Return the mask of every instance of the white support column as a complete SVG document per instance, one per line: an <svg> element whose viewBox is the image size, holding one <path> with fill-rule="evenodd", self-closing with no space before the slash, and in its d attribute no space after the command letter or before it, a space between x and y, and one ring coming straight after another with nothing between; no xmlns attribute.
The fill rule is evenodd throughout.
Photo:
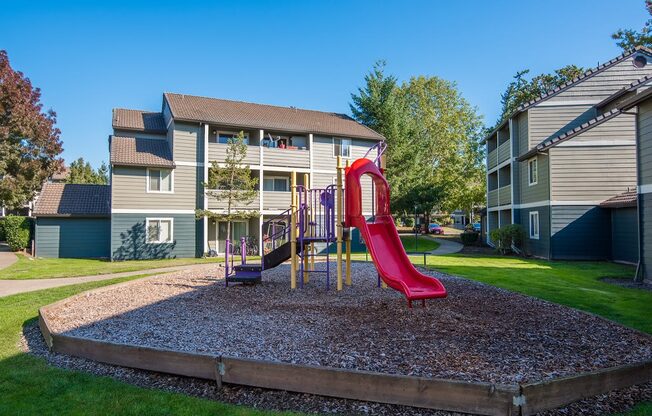
<svg viewBox="0 0 652 416"><path fill-rule="evenodd" d="M259 163L260 167L259 172L259 211L260 215L259 222L259 254L262 255L263 251L263 237L262 233L263 215L263 185L263 148L262 143L264 136L264 130L260 128L259 133Z"/></svg>
<svg viewBox="0 0 652 416"><path fill-rule="evenodd" d="M312 189L314 188L313 177L313 169L314 171L313 164L313 134L311 133L309 134L308 135L308 139L309 161L309 188Z"/></svg>
<svg viewBox="0 0 652 416"><path fill-rule="evenodd" d="M515 172L513 160L513 151L515 143L514 141L513 120L511 117L508 122L509 129L510 145L510 154L509 158L510 162L509 164L510 168L511 196L511 223L514 224L514 207L515 203L514 196L514 191L515 187L514 176Z"/></svg>
<svg viewBox="0 0 652 416"><path fill-rule="evenodd" d="M202 182L206 183L208 179L209 163L208 153L209 135L209 125L205 123L204 128L204 135L203 158L203 178ZM204 215L203 222L203 239L204 253L208 253L209 249L208 240L208 218ZM203 198L203 209L206 210L208 209L208 197L205 191L202 186Z"/></svg>

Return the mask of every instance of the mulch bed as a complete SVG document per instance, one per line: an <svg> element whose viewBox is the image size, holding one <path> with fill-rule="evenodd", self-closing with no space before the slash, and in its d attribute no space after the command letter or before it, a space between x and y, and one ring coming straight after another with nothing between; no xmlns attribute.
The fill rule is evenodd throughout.
<svg viewBox="0 0 652 416"><path fill-rule="evenodd" d="M500 383L530 382L652 359L652 338L595 316L472 281L430 272L440 278L449 291L448 299L429 301L427 308L408 309L402 296L393 290L376 288L376 269L369 263L353 263L354 286L340 292L324 290L323 275L315 274L306 288L289 291L289 266L283 265L264 273L264 283L251 287L233 285L228 288L213 276L221 272L214 268L207 277L202 271L180 272L73 299L52 311L51 322L53 331L103 340L195 352L213 353L239 357L431 377ZM400 407L240 387L229 387L223 392L211 387L209 392L197 393L221 400L278 409L292 408L303 411L324 412L395 414ZM573 404L558 414L599 414L625 409L635 402L652 396L652 385L646 384ZM55 364L89 371L128 374L146 385L152 380L172 380L169 385L175 386L187 379L105 365L43 352ZM278 404L278 398L283 395L296 408ZM447 414L413 409L408 414ZM38 342L30 341L29 348L39 352ZM567 412L578 408L578 413Z"/></svg>

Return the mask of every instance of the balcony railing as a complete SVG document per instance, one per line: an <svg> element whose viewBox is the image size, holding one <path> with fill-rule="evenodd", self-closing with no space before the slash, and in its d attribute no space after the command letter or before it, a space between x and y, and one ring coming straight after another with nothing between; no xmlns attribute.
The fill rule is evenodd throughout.
<svg viewBox="0 0 652 416"><path fill-rule="evenodd" d="M488 192L488 198L487 205L490 207L497 206L498 204L499 199L498 194L498 189L495 189Z"/></svg>
<svg viewBox="0 0 652 416"><path fill-rule="evenodd" d="M237 210L259 210L260 204L259 206L260 201L259 197L260 193L248 204L245 204L241 202L238 202L231 208ZM208 209L226 209L228 202L225 200L219 200L209 195L208 198ZM212 191L215 192L220 192L218 191Z"/></svg>
<svg viewBox="0 0 652 416"><path fill-rule="evenodd" d="M510 152L511 140L509 140L499 146L497 150L497 164L500 164L504 162L509 159L510 155Z"/></svg>
<svg viewBox="0 0 652 416"><path fill-rule="evenodd" d="M208 157L209 161L224 162L226 157L226 152L228 145L221 143L208 143ZM247 145L247 152L246 156L243 160L243 164L254 165L260 165L260 147L257 145Z"/></svg>
<svg viewBox="0 0 652 416"><path fill-rule="evenodd" d="M289 208L291 204L291 192L277 191L263 191L263 209L268 210L285 210Z"/></svg>
<svg viewBox="0 0 652 416"><path fill-rule="evenodd" d="M498 201L499 205L507 205L511 204L511 185L507 185L502 187L498 189Z"/></svg>
<svg viewBox="0 0 652 416"><path fill-rule="evenodd" d="M276 148L271 148L263 147L263 164L266 166L272 166L294 168L309 168L310 159L309 158L309 151L304 149L294 149L290 148L286 149Z"/></svg>
<svg viewBox="0 0 652 416"><path fill-rule="evenodd" d="M487 159L487 168L490 169L494 168L497 164L497 149L490 152L489 153Z"/></svg>

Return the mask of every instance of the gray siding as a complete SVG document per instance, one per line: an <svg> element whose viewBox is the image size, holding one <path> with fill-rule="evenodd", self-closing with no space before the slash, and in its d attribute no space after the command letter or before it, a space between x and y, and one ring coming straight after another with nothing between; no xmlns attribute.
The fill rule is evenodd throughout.
<svg viewBox="0 0 652 416"><path fill-rule="evenodd" d="M552 201L588 201L588 204L596 204L618 194L624 192L630 187L636 186L636 151L635 146L600 146L562 147L558 146L550 150L550 172L552 184Z"/></svg>
<svg viewBox="0 0 652 416"><path fill-rule="evenodd" d="M540 154L535 157L537 157L538 177L537 184L533 185L529 185L528 170L528 161L514 163L518 165L518 180L520 189L519 192L520 199L516 200L518 204L541 202L548 201L550 198L550 172L549 167L550 157L546 154Z"/></svg>
<svg viewBox="0 0 652 416"><path fill-rule="evenodd" d="M559 147L571 147L584 145L588 142L597 143L601 145L622 145L626 144L631 145L635 145L636 131L636 123L634 114L622 114L573 138L566 142L559 145Z"/></svg>
<svg viewBox="0 0 652 416"><path fill-rule="evenodd" d="M524 233L523 237L522 246L524 252L528 255L545 258L549 258L550 254L550 206L540 206L531 208L515 210L515 222L521 225ZM534 239L529 237L529 213L535 211L539 212L539 239Z"/></svg>
<svg viewBox="0 0 652 416"><path fill-rule="evenodd" d="M203 154L204 138L203 140L204 128L198 124L190 124L177 122L174 123L173 144L173 158L176 162L180 161L187 162L194 162L203 163Z"/></svg>
<svg viewBox="0 0 652 416"><path fill-rule="evenodd" d="M263 148L263 164L266 166L270 166L294 168L309 168L310 166L309 151L299 149L293 150L289 149L267 148Z"/></svg>
<svg viewBox="0 0 652 416"><path fill-rule="evenodd" d="M609 211L596 206L551 206L551 238L552 258L557 259L592 260L606 260L611 258L610 217Z"/></svg>
<svg viewBox="0 0 652 416"><path fill-rule="evenodd" d="M638 130L638 154L639 160L638 164L639 168L639 185L647 185L652 184L652 100L648 100L639 106L638 121L637 120Z"/></svg>
<svg viewBox="0 0 652 416"><path fill-rule="evenodd" d="M111 223L111 256L113 260L151 259L168 258L181 258L196 257L199 250L196 246L197 221L194 215L164 214L112 214ZM147 218L173 218L173 242L168 244L146 244L145 231Z"/></svg>
<svg viewBox="0 0 652 416"><path fill-rule="evenodd" d="M118 166L113 168L112 175L112 209L159 209L163 208L170 209L196 209L198 188L201 194L200 181L197 177L199 169L193 166L177 166L173 171L173 182L174 193L147 193L147 169L140 167L124 167Z"/></svg>
<svg viewBox="0 0 652 416"><path fill-rule="evenodd" d="M226 156L226 152L228 145L221 143L210 143L209 141L208 147L209 153L208 155L209 163L215 161L221 163L225 161ZM256 166L260 165L260 146L254 145L247 145L247 153L245 157L242 162L244 164L254 165Z"/></svg>
<svg viewBox="0 0 652 416"><path fill-rule="evenodd" d="M639 194L640 223L641 237L641 271L644 277L649 280L652 279L652 193Z"/></svg>
<svg viewBox="0 0 652 416"><path fill-rule="evenodd" d="M513 125L515 132L514 154L517 155L523 154L529 150L529 125L528 121L529 117L529 109L528 111L520 113L516 118Z"/></svg>
<svg viewBox="0 0 652 416"><path fill-rule="evenodd" d="M571 88L549 99L550 102L587 101L593 101L596 103L607 97L623 87L647 75L652 74L652 65L648 64L643 68L635 68L632 63L632 58L629 58L591 77L579 82ZM652 61L649 57L647 61Z"/></svg>
<svg viewBox="0 0 652 416"><path fill-rule="evenodd" d="M611 227L612 249L612 259L616 261L636 263L639 257L638 238L638 214L636 207L611 209Z"/></svg>
<svg viewBox="0 0 652 416"><path fill-rule="evenodd" d="M589 105L565 105L561 106L540 106L529 109L529 135L529 147L530 149L551 136L555 136L568 131L595 117L595 110Z"/></svg>
<svg viewBox="0 0 652 416"><path fill-rule="evenodd" d="M36 254L40 257L63 258L109 258L110 229L110 220L106 218L49 218L41 217L36 220L35 232Z"/></svg>
<svg viewBox="0 0 652 416"><path fill-rule="evenodd" d="M313 136L313 168L317 170L332 170L334 173L336 168L337 158L333 156L333 138L328 136ZM369 140L353 139L352 142L351 156L350 158L351 162L359 158L363 157L369 148L375 145L379 141ZM375 158L375 154L368 156L371 159ZM345 163L346 159L342 162Z"/></svg>
<svg viewBox="0 0 652 416"><path fill-rule="evenodd" d="M133 137L147 139L156 139L165 140L167 139L165 134L154 134L136 131L119 129L114 129L113 135L120 137Z"/></svg>

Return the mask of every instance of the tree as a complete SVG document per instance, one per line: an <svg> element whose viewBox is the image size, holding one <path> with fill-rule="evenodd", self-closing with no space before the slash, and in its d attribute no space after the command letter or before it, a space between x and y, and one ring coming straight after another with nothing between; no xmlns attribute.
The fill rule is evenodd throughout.
<svg viewBox="0 0 652 416"><path fill-rule="evenodd" d="M96 170L91 166L90 162L85 162L83 158L81 157L70 164L70 170L69 175L66 181L67 183L76 184L108 184L108 168L107 166L103 161L101 167Z"/></svg>
<svg viewBox="0 0 652 416"><path fill-rule="evenodd" d="M57 114L52 110L42 112L41 93L39 88L34 88L28 78L11 67L6 51L0 49L0 205L4 204L10 208L19 208L32 199L47 178L62 169L63 161L58 156L63 152L59 129L55 127Z"/></svg>
<svg viewBox="0 0 652 416"><path fill-rule="evenodd" d="M247 146L244 140L244 134L242 130L237 136L229 140L226 150L226 158L222 166L215 161L212 162L207 183L204 184L206 195L210 198L227 203L224 213L216 213L209 210L197 210L197 216L212 218L221 221L227 222L227 240L231 240L231 225L234 220L251 218L260 216L257 211L247 211L238 209L235 207L248 205L254 200L258 192L255 188L259 180L252 176L249 167L242 164L247 154Z"/></svg>
<svg viewBox="0 0 652 416"><path fill-rule="evenodd" d="M611 35L612 39L617 40L616 45L624 51L628 51L638 46L652 47L652 34L651 30L652 26L652 19L648 18L640 32L632 29L619 29ZM652 0L645 0L645 6L648 14L652 16Z"/></svg>
<svg viewBox="0 0 652 416"><path fill-rule="evenodd" d="M479 204L484 202L484 192L478 197L479 193L468 190L471 185L476 189L484 184L484 172L483 153L479 141L482 136L482 119L461 95L455 84L437 77L414 77L399 86L395 77L384 75L384 63L379 61L365 78L365 85L352 95L351 112L357 120L384 135L387 142L387 178L392 189L391 202L393 210L404 215L411 214L415 207L428 218L430 212L438 208L451 209L457 208L454 204ZM477 184L468 178L480 178Z"/></svg>
<svg viewBox="0 0 652 416"><path fill-rule="evenodd" d="M582 75L586 71L582 68L574 65L568 65L556 70L551 74L540 74L527 80L526 76L531 72L527 69L517 72L513 80L507 87L505 91L501 96L501 115L496 123L496 127L500 124L516 111L518 107L545 94Z"/></svg>

